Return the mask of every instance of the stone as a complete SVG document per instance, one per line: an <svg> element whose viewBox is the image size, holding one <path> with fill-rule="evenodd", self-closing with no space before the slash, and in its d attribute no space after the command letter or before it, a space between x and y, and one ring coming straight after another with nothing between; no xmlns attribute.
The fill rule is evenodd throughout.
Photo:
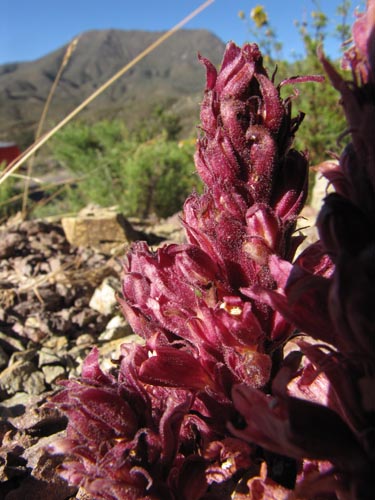
<svg viewBox="0 0 375 500"><path fill-rule="evenodd" d="M48 349L59 352L60 351L65 349L68 344L68 341L66 337L62 336L54 336L50 338L43 342L43 346Z"/></svg>
<svg viewBox="0 0 375 500"><path fill-rule="evenodd" d="M0 344L0 370L7 366L8 365L9 357Z"/></svg>
<svg viewBox="0 0 375 500"><path fill-rule="evenodd" d="M28 401L30 397L27 393L19 392L8 398L3 400L0 404L0 420L5 419L9 420L9 418L16 417L23 414L27 405Z"/></svg>
<svg viewBox="0 0 375 500"><path fill-rule="evenodd" d="M93 335L87 333L80 335L76 340L76 346L89 346L94 345L95 341L95 339Z"/></svg>
<svg viewBox="0 0 375 500"><path fill-rule="evenodd" d="M48 327L39 314L27 317L24 324L20 323L14 323L13 330L21 336L27 338L33 342L38 343L47 337L50 333Z"/></svg>
<svg viewBox="0 0 375 500"><path fill-rule="evenodd" d="M8 398L2 401L0 405L0 417L5 418L20 429L25 426L23 422L20 426L20 419L26 416L28 420L35 412L35 409L39 408L45 401L48 394L31 395L24 392L19 392Z"/></svg>
<svg viewBox="0 0 375 500"><path fill-rule="evenodd" d="M44 366L47 365L57 364L61 364L61 357L60 357L51 349L49 349L45 347L43 347L39 352L38 362L38 366L39 368Z"/></svg>
<svg viewBox="0 0 375 500"><path fill-rule="evenodd" d="M18 360L0 373L0 393L4 393L9 396L19 392L25 392L29 394L40 394L46 390L43 373L37 370L35 365L30 361Z"/></svg>
<svg viewBox="0 0 375 500"><path fill-rule="evenodd" d="M111 254L118 250L123 249L125 245L139 238L138 234L133 228L128 220L120 213L116 209L106 208L90 207L83 210L75 217L64 217L61 222L67 239L72 246L91 247L104 254Z"/></svg>
<svg viewBox="0 0 375 500"><path fill-rule="evenodd" d="M130 326L124 317L116 315L109 321L104 332L99 335L98 340L101 341L107 341L114 340L126 337L132 334L133 332Z"/></svg>
<svg viewBox="0 0 375 500"><path fill-rule="evenodd" d="M44 376L42 372L38 370L35 370L37 371L31 373L29 377L24 381L23 385L23 389L29 394L38 395L43 393L46 389Z"/></svg>
<svg viewBox="0 0 375 500"><path fill-rule="evenodd" d="M116 296L117 291L120 289L120 284L119 280L111 276L105 278L99 287L95 291L91 298L89 303L89 307L94 310L105 316L107 316L113 313L118 305L118 302Z"/></svg>
<svg viewBox="0 0 375 500"><path fill-rule="evenodd" d="M50 385L55 383L58 379L66 378L66 374L65 369L63 366L55 365L44 365L46 366L42 366L42 371L44 375L45 382Z"/></svg>
<svg viewBox="0 0 375 500"><path fill-rule="evenodd" d="M9 360L9 365L11 365L19 361L24 361L22 362L31 361L36 357L37 350L34 348L33 348L22 351L13 352Z"/></svg>
<svg viewBox="0 0 375 500"><path fill-rule="evenodd" d="M5 231L0 233L0 258L3 259L9 258L9 257L14 255L18 250L20 246L24 245L24 239L22 235L18 233L8 232L7 234Z"/></svg>
<svg viewBox="0 0 375 500"><path fill-rule="evenodd" d="M26 340L22 338L22 340L8 334L4 333L0 331L0 344L4 349L6 351L10 351L12 352L17 351L21 351L25 349Z"/></svg>

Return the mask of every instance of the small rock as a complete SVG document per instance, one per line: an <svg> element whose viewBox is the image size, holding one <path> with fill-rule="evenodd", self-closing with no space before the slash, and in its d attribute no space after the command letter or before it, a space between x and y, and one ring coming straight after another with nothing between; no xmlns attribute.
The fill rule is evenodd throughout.
<svg viewBox="0 0 375 500"><path fill-rule="evenodd" d="M14 255L19 251L19 247L24 245L24 239L22 235L18 233L14 233L10 232L11 233L2 232L5 234L1 234L0 241L0 258L5 259L10 257Z"/></svg>
<svg viewBox="0 0 375 500"><path fill-rule="evenodd" d="M43 342L43 347L58 352L62 351L67 346L68 342L67 337L53 336L52 337Z"/></svg>
<svg viewBox="0 0 375 500"><path fill-rule="evenodd" d="M109 315L113 313L115 309L118 304L116 297L116 292L119 290L120 286L119 280L113 277L109 277L104 279L102 283L95 291L89 303L90 308L98 312L103 315Z"/></svg>
<svg viewBox="0 0 375 500"><path fill-rule="evenodd" d="M38 314L34 316L28 316L26 319L24 324L17 323L13 326L13 330L18 333L23 337L25 337L34 342L38 343L48 336L51 333L48 328L46 324Z"/></svg>
<svg viewBox="0 0 375 500"><path fill-rule="evenodd" d="M32 361L36 356L37 351L35 348L31 348L23 351L19 351L12 353L12 354L9 361L9 366L20 361L26 362L27 361Z"/></svg>
<svg viewBox="0 0 375 500"><path fill-rule="evenodd" d="M33 411L32 409L30 413L30 409L39 408L42 403L45 402L46 394L40 395L31 395L24 392L18 392L9 398L2 401L0 407L0 417L5 418L12 422L19 422L20 418L21 418L27 414L27 419ZM16 425L16 427L21 428L20 426Z"/></svg>
<svg viewBox="0 0 375 500"><path fill-rule="evenodd" d="M125 319L121 316L116 315L108 323L104 332L98 336L99 341L108 341L123 338L133 333L132 329Z"/></svg>
<svg viewBox="0 0 375 500"><path fill-rule="evenodd" d="M32 373L31 373L29 377L24 381L23 387L25 391L29 394L36 394L34 395L42 394L46 389L44 377L43 373L38 370Z"/></svg>
<svg viewBox="0 0 375 500"><path fill-rule="evenodd" d="M0 419L6 419L8 420L13 417L16 417L23 414L24 412L30 397L27 393L19 392L11 397L3 400L0 405Z"/></svg>
<svg viewBox="0 0 375 500"><path fill-rule="evenodd" d="M51 349L49 349L45 347L44 347L39 351L39 355L38 366L39 368L44 366L47 365L57 364L61 364L61 357L60 357Z"/></svg>
<svg viewBox="0 0 375 500"><path fill-rule="evenodd" d="M66 377L66 373L64 367L57 365L44 365L46 366L42 366L42 371L44 375L45 381L48 384L54 384L57 380L58 379L64 378Z"/></svg>
<svg viewBox="0 0 375 500"><path fill-rule="evenodd" d="M115 210L108 208L90 207L81 211L77 217L68 217L62 218L62 225L67 239L72 246L92 247L102 253L109 254L117 248L137 239L138 235L129 222L123 215Z"/></svg>
<svg viewBox="0 0 375 500"><path fill-rule="evenodd" d="M0 370L1 370L8 365L9 357L0 345Z"/></svg>
<svg viewBox="0 0 375 500"><path fill-rule="evenodd" d="M93 335L85 333L77 337L76 342L76 344L77 346L94 345L95 341L95 339Z"/></svg>
<svg viewBox="0 0 375 500"><path fill-rule="evenodd" d="M26 392L29 394L39 394L46 390L43 373L36 370L36 366L30 361L18 360L0 373L0 392L5 392L5 394L9 396L19 392Z"/></svg>
<svg viewBox="0 0 375 500"><path fill-rule="evenodd" d="M26 340L21 340L12 335L7 334L0 331L0 345L7 351L13 352L16 351L21 351L25 349Z"/></svg>

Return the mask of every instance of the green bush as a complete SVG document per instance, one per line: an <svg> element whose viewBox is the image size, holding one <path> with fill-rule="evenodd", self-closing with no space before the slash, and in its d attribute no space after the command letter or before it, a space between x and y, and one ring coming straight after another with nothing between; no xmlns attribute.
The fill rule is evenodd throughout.
<svg viewBox="0 0 375 500"><path fill-rule="evenodd" d="M18 185L17 180L13 177L9 177L6 181L0 184L0 224L8 217L16 212L21 209L22 200L21 197L21 192ZM0 163L0 173L5 167L5 163Z"/></svg>
<svg viewBox="0 0 375 500"><path fill-rule="evenodd" d="M73 123L61 131L54 139L51 144L52 154L56 158L63 168L67 169L77 177L76 187L67 189L66 194L73 210L81 208L89 203L94 203L105 206L118 204L119 198L123 193L125 188L122 174L123 170L122 166L127 155L136 147L127 137L127 132L121 122L102 121L91 125L87 124Z"/></svg>
<svg viewBox="0 0 375 500"><path fill-rule="evenodd" d="M126 211L130 214L146 217L152 213L165 218L181 209L184 201L193 188L198 188L199 181L195 171L193 160L193 148L191 142L181 143L158 138L140 145L124 164L124 173L127 183L127 188L125 192L125 203Z"/></svg>
<svg viewBox="0 0 375 500"><path fill-rule="evenodd" d="M103 121L90 125L77 123L68 126L58 134L51 144L52 153L62 166L77 176L77 182L74 188L67 188L66 195L70 202L71 209L76 210L90 203L95 203L103 206L118 205L126 215L134 215L145 217L153 213L160 217L166 217L181 209L184 199L199 182L195 173L193 161L194 145L193 141L178 142L174 140L168 140L168 134L163 129L161 134L144 142L140 142L139 134L131 136L122 123L118 121Z"/></svg>

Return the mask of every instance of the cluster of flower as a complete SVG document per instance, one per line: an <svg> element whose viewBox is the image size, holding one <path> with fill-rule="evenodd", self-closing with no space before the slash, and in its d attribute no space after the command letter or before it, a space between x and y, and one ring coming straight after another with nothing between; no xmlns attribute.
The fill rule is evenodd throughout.
<svg viewBox="0 0 375 500"><path fill-rule="evenodd" d="M307 195L308 162L306 156L290 147L303 116L291 117L291 100L279 97L282 84L319 79L315 77L291 79L276 86L264 68L257 45L247 44L242 49L229 42L219 72L203 57L208 79L201 109L202 136L198 139L195 166L206 186L203 194L192 194L185 203L182 220L189 244L165 246L153 252L142 242L134 244L124 265L121 306L134 331L145 339L144 345L123 345L121 363L115 372L107 374L100 369L95 349L86 360L81 379L65 381L63 390L52 400L69 418L66 437L55 444L55 452L67 454L61 473L72 484L81 485L96 499L114 500L137 499L189 500L208 499L371 499L374 478L373 421L375 406L371 393L375 376L374 324L375 262L375 0L369 0L366 12L353 25L354 44L343 60L352 71L353 81L346 83L321 54L321 60L335 88L341 93L352 141L338 162L324 163L322 169L337 191L327 196L317 222L321 240L307 248L293 263L295 252L302 239L294 229ZM294 336L294 350L284 348Z"/></svg>

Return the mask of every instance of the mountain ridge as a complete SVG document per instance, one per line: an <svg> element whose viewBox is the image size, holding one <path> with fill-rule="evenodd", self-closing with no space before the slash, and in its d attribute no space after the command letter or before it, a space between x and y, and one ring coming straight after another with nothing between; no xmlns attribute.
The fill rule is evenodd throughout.
<svg viewBox="0 0 375 500"><path fill-rule="evenodd" d="M130 127L146 116L157 104L180 115L185 132L196 123L198 106L204 92L205 72L197 57L198 51L217 65L221 60L226 45L217 36L206 30L183 30L179 31L139 62L95 100L81 115L81 119L88 120L120 118L125 120ZM47 126L51 126L63 118L93 92L165 32L108 29L87 31L81 34L77 45L63 73L49 109ZM0 66L0 140L17 140L21 142L30 142L48 94L66 52L68 44L33 61L7 63Z"/></svg>

